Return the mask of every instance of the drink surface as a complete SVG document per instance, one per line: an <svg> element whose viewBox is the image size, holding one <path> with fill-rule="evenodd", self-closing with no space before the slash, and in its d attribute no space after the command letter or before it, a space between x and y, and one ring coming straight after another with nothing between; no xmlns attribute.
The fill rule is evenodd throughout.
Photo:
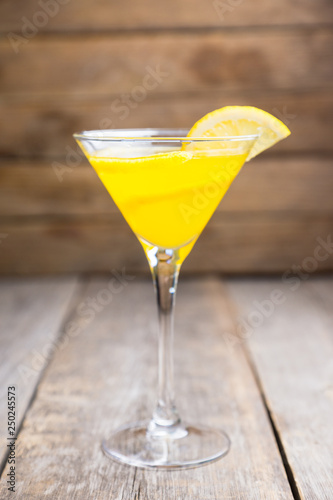
<svg viewBox="0 0 333 500"><path fill-rule="evenodd" d="M106 188L136 235L150 244L165 249L173 249L181 247L197 239L247 158L247 154L217 150L189 151L161 148L155 152L150 149L145 152L142 147L132 151L115 153L110 148L92 156L88 155L89 160Z"/></svg>

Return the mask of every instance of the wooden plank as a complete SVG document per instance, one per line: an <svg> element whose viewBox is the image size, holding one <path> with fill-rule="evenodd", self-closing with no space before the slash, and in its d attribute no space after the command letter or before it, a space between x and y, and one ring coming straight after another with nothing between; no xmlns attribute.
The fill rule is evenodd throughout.
<svg viewBox="0 0 333 500"><path fill-rule="evenodd" d="M221 460L207 467L170 473L146 471L118 465L104 456L100 448L101 439L119 425L149 417L156 397L156 305L151 282L127 281L120 293L113 295L107 307L102 307L86 327L82 326L83 317L74 317L72 321L77 321L79 333L71 339L63 350L57 352L38 390L38 395L26 418L17 449L19 468L17 482L17 498L72 498L117 499L130 500L141 498L152 500L187 499L245 498L249 500L292 500L292 496L282 463L259 392L244 355L238 350L230 357L223 344L220 332L233 326L221 285L218 281L189 282L181 284L177 308L175 355L179 409L185 418L224 428L230 435L232 442L231 452ZM101 292L107 285L109 279L92 282L85 296L98 299ZM8 492L1 497L9 498Z"/></svg>
<svg viewBox="0 0 333 500"><path fill-rule="evenodd" d="M72 137L73 132L86 129L152 127L189 127L208 112L224 105L253 105L279 116L291 129L292 133L290 137L276 146L270 151L281 152L332 153L333 147L330 128L333 114L333 96L331 92L322 90L321 91L267 92L213 92L187 95L177 94L167 94L163 97L149 96L134 108L128 111L127 116L112 112L111 106L114 101L106 98L99 100L84 100L64 99L28 101L8 100L0 105L2 122L6 124L0 135L0 154L10 156L65 156L68 148L72 148L74 143Z"/></svg>
<svg viewBox="0 0 333 500"><path fill-rule="evenodd" d="M52 159L37 163L31 161L1 161L0 166L0 215L5 223L4 217L19 216L32 216L77 215L90 217L94 215L107 215L118 210L94 171L83 157L77 155L75 145L73 149L72 163L61 160L54 165L59 168L57 178ZM281 211L299 213L333 213L333 182L331 158L301 156L294 158L259 158L246 165L228 192L217 210L224 213L233 212ZM70 170L59 171L63 166L68 166Z"/></svg>
<svg viewBox="0 0 333 500"><path fill-rule="evenodd" d="M59 217L30 220L21 217L9 225L2 224L1 233L9 235L1 244L1 261L0 270L2 274L17 274L107 271L115 267L125 267L131 272L148 272L148 266L141 247L127 224L118 212L104 217ZM251 273L283 272L293 265L299 265L308 256L313 256L319 237L325 241L332 232L332 216L318 214L266 213L230 213L217 212L211 219L184 265L183 272L200 272ZM316 271L327 271L333 269L333 256L328 254L326 259L319 262ZM24 258L21 257L24 248Z"/></svg>
<svg viewBox="0 0 333 500"><path fill-rule="evenodd" d="M301 499L326 500L331 499L333 488L333 458L332 454L333 442L332 419L333 408L332 401L333 392L332 365L333 344L332 331L333 327L332 306L333 281L331 276L323 279L291 281L284 283L279 280L260 282L251 280L246 283L238 282L230 282L230 287L241 317L247 322L256 310L256 321L261 322L252 332L248 329L249 339L247 345L255 366L273 421L278 433L297 486ZM269 306L267 300L274 289L282 291L282 304ZM254 300L266 304L265 318L254 305ZM267 313L270 306L271 312Z"/></svg>
<svg viewBox="0 0 333 500"><path fill-rule="evenodd" d="M25 413L30 403L42 373L52 356L51 348L56 348L56 344L62 324L73 296L79 289L75 278L49 279L32 279L28 281L10 279L0 281L0 314L1 318L0 339L0 350L2 360L0 364L0 399L2 403L0 409L0 419L2 423L0 430L1 449L0 454L0 471L8 451L7 444L7 390L9 386L16 386L16 430L20 427Z"/></svg>
<svg viewBox="0 0 333 500"><path fill-rule="evenodd" d="M105 30L160 28L191 27L205 26L214 27L255 25L255 26L288 24L314 24L319 23L328 24L332 23L333 10L331 0L318 0L314 2L291 2L287 0L282 0L277 4L273 4L268 0L253 0L249 2L216 2L197 0L171 0L165 5L149 0L136 5L129 0L124 0L120 3L115 0L96 0L92 3L88 0L72 0L59 7L58 12L47 16L46 23L37 19L37 25L46 24L38 29L42 31ZM27 17L29 21L33 22L37 12L42 11L39 0L16 0L15 4L10 0L2 0L0 7L0 29L5 32L14 31L20 34L24 24L22 17Z"/></svg>
<svg viewBox="0 0 333 500"><path fill-rule="evenodd" d="M315 250L318 245L318 238L326 242L332 231L332 216L323 217L310 214L304 217L290 214L277 213L273 214L245 214L225 215L221 212L214 215L196 244L184 266L184 270L214 272L218 270L224 273L283 273L294 265L301 265L306 257L313 256ZM333 269L333 254L327 254L326 258L319 262L314 271L328 271Z"/></svg>
<svg viewBox="0 0 333 500"><path fill-rule="evenodd" d="M53 37L31 40L26 48L15 55L5 39L0 44L0 58L3 64L0 92L12 94L19 92L26 94L70 94L86 98L98 95L113 95L129 93L141 86L137 94L139 102L145 89L151 93L207 91L217 89L225 91L238 89L243 91L249 89L295 88L302 89L323 87L332 88L333 68L329 63L333 47L333 32L328 29L305 31L301 29L286 30L282 28L274 31L268 29L255 32L192 33L182 32L176 34L162 33L138 35L127 37L102 35L91 38L84 36Z"/></svg>

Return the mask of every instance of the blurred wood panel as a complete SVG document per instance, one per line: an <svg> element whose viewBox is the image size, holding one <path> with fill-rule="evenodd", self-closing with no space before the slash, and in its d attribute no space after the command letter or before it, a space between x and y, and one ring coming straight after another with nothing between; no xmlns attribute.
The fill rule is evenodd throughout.
<svg viewBox="0 0 333 500"><path fill-rule="evenodd" d="M187 271L266 272L280 271L313 251L317 236L326 237L332 229L332 184L333 66L331 60L333 44L333 4L331 0L301 0L274 2L267 0L238 1L230 0L173 0L163 3L150 0L138 3L127 0L69 0L30 0L1 0L0 11L1 102L0 156L5 157L0 167L2 227L0 273L107 271L111 265L126 265L136 272L148 268L139 245L92 170L77 152L72 133L84 129L154 127L190 127L207 112L226 105L252 105L266 110L281 119L291 130L291 136L245 168L233 186L185 265ZM9 31L23 37L16 54L8 37ZM60 183L52 167L53 160L66 170ZM328 259L320 265L322 269L333 269Z"/></svg>
<svg viewBox="0 0 333 500"><path fill-rule="evenodd" d="M219 280L206 279L181 281L177 303L177 320L175 350L175 374L180 412L184 419L223 429L231 436L232 448L227 457L207 467L178 471L150 471L121 466L103 455L100 444L103 437L125 422L144 420L150 415L156 398L156 345L157 315L151 280L126 281L100 308L100 298L110 282L110 275L99 279L93 278L81 298L72 309L71 322L65 325L65 332L43 379L38 386L36 399L27 413L17 449L20 476L14 498L21 500L142 500L293 500L283 464L264 403L250 366L243 352L238 350L230 354L222 339L223 332L234 332L234 319L230 313L230 300ZM97 299L97 311L88 321L81 313L81 306ZM12 500L13 496L1 483L0 490L1 500ZM10 472L8 463L2 477Z"/></svg>
<svg viewBox="0 0 333 500"><path fill-rule="evenodd" d="M28 216L38 216L45 217L57 215L67 216L80 215L89 217L118 212L117 208L93 169L88 165L86 160L82 158L80 164L65 170L58 178L54 169L67 164L62 162L45 161L41 163L19 162L0 163L0 217L4 218ZM246 164L219 206L217 210L223 212L292 212L294 216L298 213L301 218L304 213L333 214L333 164L331 159L311 157L297 158L266 158L262 157Z"/></svg>
<svg viewBox="0 0 333 500"><path fill-rule="evenodd" d="M284 121L292 131L292 135L273 148L270 152L320 152L333 153L333 147L331 129L333 113L333 94L330 90L306 91L268 91L250 92L207 92L188 94L166 94L162 96L148 96L143 102L135 103L133 109L127 108L126 115L110 110L114 100L105 98L90 100L80 100L61 98L46 100L8 100L0 106L2 122L6 124L0 135L0 154L11 156L65 156L68 148L75 148L72 136L73 132L86 129L148 127L191 127L193 123L208 112L224 105L253 105L272 113Z"/></svg>
<svg viewBox="0 0 333 500"><path fill-rule="evenodd" d="M23 218L14 225L2 224L0 233L8 235L1 243L1 274L60 273L95 271L106 272L113 268L123 268L132 273L148 272L148 266L141 246L120 214L115 213L105 217L57 217L43 221ZM314 214L301 216L290 213L227 213L217 212L212 218L184 265L183 272L261 273L274 272L283 273L293 265L301 265L304 259L312 256L319 243L317 238L327 241L332 232L332 217ZM328 253L326 258L317 263L316 271L333 270L333 255Z"/></svg>
<svg viewBox="0 0 333 500"><path fill-rule="evenodd" d="M216 27L232 26L294 24L332 23L333 13L333 6L331 0L301 0L273 2L269 0L234 1L198 0L170 0L166 2L157 2L153 0L148 0L136 4L130 0L93 0L71 0L61 6L56 1L48 3L58 4L59 8L54 7L55 14L48 15L45 25L39 20L41 31L96 30L107 30L129 28L175 28L211 26ZM23 25L22 17L26 17L32 22L36 13L42 11L41 4L46 4L48 0L2 0L0 6L0 29L5 32L12 30L20 32Z"/></svg>
<svg viewBox="0 0 333 500"><path fill-rule="evenodd" d="M332 416L332 376L333 328L332 313L333 279L329 278L305 281L296 289L295 282L280 283L275 280L229 281L228 287L239 314L238 332L240 336L229 341L230 350L239 350L241 344L245 344L248 351L275 428L281 442L299 493L295 498L314 500L330 500L333 489L333 457L332 453L333 441ZM273 290L279 290L282 300L277 304L269 301ZM263 309L260 304L271 304L273 309L261 316ZM254 325L251 320L259 315L262 319ZM246 339L242 337L245 328Z"/></svg>
<svg viewBox="0 0 333 500"><path fill-rule="evenodd" d="M51 280L39 279L27 281L5 280L0 283L0 313L1 319L0 342L0 351L2 355L0 367L0 397L2 402L7 401L7 387L16 386L16 435L18 434L27 410L33 398L38 384L49 359L52 355L48 349L46 359L41 355L36 364L36 350L56 342L59 338L63 322L69 312L68 308L73 306L72 300L78 291L79 286L75 277L70 279L55 279ZM0 426L0 467L8 455L7 426ZM7 404L2 404L0 408L0 417L2 422L8 421L8 411ZM6 489L7 482L1 481Z"/></svg>
<svg viewBox="0 0 333 500"><path fill-rule="evenodd" d="M333 32L328 29L305 32L301 28L286 32L283 28L272 31L267 28L258 33L246 32L229 32L194 34L183 32L175 34L144 34L127 37L102 35L92 38L81 36L50 37L31 40L26 48L14 56L6 40L0 44L0 56L3 66L0 90L5 93L31 93L43 96L50 94L73 94L87 97L101 94L115 97L119 94L134 92L138 86L143 86L143 94L137 91L138 102L145 91L151 94L165 92L185 91L246 89L332 87L333 65L327 63L333 53Z"/></svg>

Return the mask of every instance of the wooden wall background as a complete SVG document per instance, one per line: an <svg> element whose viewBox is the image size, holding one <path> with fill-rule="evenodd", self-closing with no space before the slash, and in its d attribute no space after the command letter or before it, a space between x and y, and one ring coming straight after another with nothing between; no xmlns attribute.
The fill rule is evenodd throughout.
<svg viewBox="0 0 333 500"><path fill-rule="evenodd" d="M209 111L227 104L245 104L258 106L280 117L292 130L291 137L248 165L234 184L185 263L183 271L264 272L282 272L312 256L320 237L326 240L333 231L333 148L332 133L333 109L332 76L333 4L331 0L227 0L223 1L181 0L135 2L128 0L2 0L0 4L1 117L0 150L0 270L1 274L100 271L123 267L136 272L147 269L143 252L86 161L79 155L71 135L76 130L106 127L190 127L196 120ZM157 69L161 74L154 89L147 89L145 95L136 88L143 83L148 72ZM333 270L333 260L331 256L318 264L318 270ZM132 96L127 109L119 110L119 100L126 99L125 93Z"/></svg>

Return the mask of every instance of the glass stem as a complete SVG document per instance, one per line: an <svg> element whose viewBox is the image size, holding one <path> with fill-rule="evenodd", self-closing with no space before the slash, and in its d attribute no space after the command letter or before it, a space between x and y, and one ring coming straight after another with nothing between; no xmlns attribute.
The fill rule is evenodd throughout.
<svg viewBox="0 0 333 500"><path fill-rule="evenodd" d="M173 250L157 250L155 254L156 259L151 267L157 298L159 321L159 327L158 358L159 362L158 375L158 400L149 428L151 432L172 432L176 427L180 425L180 418L174 402L173 361L173 313L176 290L180 266Z"/></svg>

